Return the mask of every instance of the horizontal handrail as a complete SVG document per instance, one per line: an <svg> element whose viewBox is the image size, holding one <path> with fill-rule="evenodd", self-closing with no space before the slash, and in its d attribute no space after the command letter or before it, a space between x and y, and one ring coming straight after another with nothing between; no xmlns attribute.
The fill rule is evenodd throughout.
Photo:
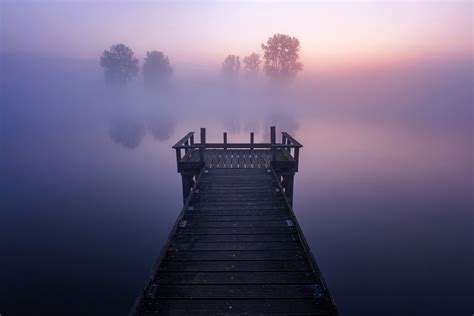
<svg viewBox="0 0 474 316"><path fill-rule="evenodd" d="M206 149L221 149L225 150L230 149L248 149L252 150L257 149L263 149L271 151L271 160L276 162L278 161L287 160L294 161L296 164L295 170L297 171L298 167L299 153L299 149L304 146L286 132L281 132L282 138L281 144L276 142L275 127L271 127L270 143L254 143L254 133L250 133L250 143L227 143L227 133L224 131L222 143L210 143L206 142L206 132L205 128L201 128L200 135L200 143L194 143L194 132L189 132L172 147L172 148L176 150L176 158L178 165L178 172L180 169L180 162L186 162L197 149L199 152L199 157L198 161L200 165L204 163L204 156ZM282 152L287 158L287 159L278 158L278 152ZM184 157L182 152L182 151L184 151Z"/></svg>
<svg viewBox="0 0 474 316"><path fill-rule="evenodd" d="M301 144L293 137L286 132L282 132L282 135L292 144L301 148L302 147L304 146Z"/></svg>
<svg viewBox="0 0 474 316"><path fill-rule="evenodd" d="M275 148L300 148L303 146L301 145L275 143L277 144L263 143L209 143L201 144L197 143L192 145L176 145L172 147L175 149L191 149L206 148L210 149L227 148L257 148L261 149L264 148L268 149Z"/></svg>
<svg viewBox="0 0 474 316"><path fill-rule="evenodd" d="M182 148L183 144L189 140L194 134L194 132L190 132L187 134L181 139L172 147L173 149Z"/></svg>

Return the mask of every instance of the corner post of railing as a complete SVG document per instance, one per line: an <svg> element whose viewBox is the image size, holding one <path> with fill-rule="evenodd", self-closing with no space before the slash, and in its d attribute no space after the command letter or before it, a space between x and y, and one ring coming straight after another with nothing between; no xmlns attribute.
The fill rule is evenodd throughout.
<svg viewBox="0 0 474 316"><path fill-rule="evenodd" d="M181 149L179 148L175 148L176 152L176 157L177 167L177 171L180 172L180 167L179 167L181 159Z"/></svg>
<svg viewBox="0 0 474 316"><path fill-rule="evenodd" d="M227 132L224 132L223 135L223 141L224 145L223 147L225 151L227 148Z"/></svg>
<svg viewBox="0 0 474 316"><path fill-rule="evenodd" d="M271 140L271 145L272 157L272 161L276 161L277 155L277 149L274 145L276 144L276 131L275 126L271 126L270 130Z"/></svg>
<svg viewBox="0 0 474 316"><path fill-rule="evenodd" d="M187 139L184 144L186 146L184 150L185 154L186 155L190 149L189 149L188 145L189 147L189 139Z"/></svg>
<svg viewBox="0 0 474 316"><path fill-rule="evenodd" d="M294 157L293 157L296 163L295 168L295 172L298 172L299 158L299 149L300 149L299 147L295 147L294 150Z"/></svg>
<svg viewBox="0 0 474 316"><path fill-rule="evenodd" d="M254 145L254 132L251 132L250 135L250 145L251 143L250 149L253 150L254 148L253 143Z"/></svg>
<svg viewBox="0 0 474 316"><path fill-rule="evenodd" d="M201 145L199 149L199 156L200 162L204 162L204 153L206 141L206 130L205 128L201 128L200 131L200 145Z"/></svg>
<svg viewBox="0 0 474 316"><path fill-rule="evenodd" d="M287 139L286 134L282 132L282 145L286 145L289 144L289 140ZM291 156L291 147L289 148L283 147L282 150L286 150Z"/></svg>

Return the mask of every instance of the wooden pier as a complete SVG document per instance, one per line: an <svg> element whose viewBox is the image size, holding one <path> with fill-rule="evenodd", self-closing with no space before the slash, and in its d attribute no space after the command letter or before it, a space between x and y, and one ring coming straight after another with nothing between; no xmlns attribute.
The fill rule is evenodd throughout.
<svg viewBox="0 0 474 316"><path fill-rule="evenodd" d="M281 143L276 142L275 128L271 127L271 143L255 143L252 132L249 143L228 143L226 132L221 143L207 143L205 129L201 129L200 142L195 144L193 132L189 133L175 145L178 171L181 175L184 205L149 280L132 309L131 315L338 315L337 309L320 273L315 260L299 226L292 209L294 175L298 170L299 150L303 146L287 133L282 133Z"/></svg>

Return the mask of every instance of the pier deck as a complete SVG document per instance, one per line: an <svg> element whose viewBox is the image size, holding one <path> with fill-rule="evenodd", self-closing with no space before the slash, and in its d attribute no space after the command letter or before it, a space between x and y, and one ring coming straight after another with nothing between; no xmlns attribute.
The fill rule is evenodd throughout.
<svg viewBox="0 0 474 316"><path fill-rule="evenodd" d="M191 183L191 187L185 195L184 206L174 227L149 281L138 300L133 313L137 315L234 315L296 314L301 315L337 315L337 310L297 222L284 186L284 177L288 181L288 170L284 170L273 163L275 157L296 163L289 151L283 154L274 151L287 149L278 148L266 150L248 149L213 149L206 151L188 148L185 155L178 160L178 170L188 175L183 176L183 191L189 189L185 186ZM190 181L190 163L200 163L199 172ZM297 166L293 165L293 173Z"/></svg>

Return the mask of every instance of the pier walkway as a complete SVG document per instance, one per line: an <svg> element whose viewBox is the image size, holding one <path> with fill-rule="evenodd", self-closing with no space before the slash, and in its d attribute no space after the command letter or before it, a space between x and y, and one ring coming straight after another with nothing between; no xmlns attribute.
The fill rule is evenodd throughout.
<svg viewBox="0 0 474 316"><path fill-rule="evenodd" d="M292 209L294 175L298 168L299 143L287 133L282 133L282 143L275 143L275 128L271 128L271 142L267 144L257 144L253 142L253 133L249 144L229 144L224 133L224 143L210 144L205 142L205 130L201 128L201 142L195 145L192 132L176 144L178 172L182 174L184 206L150 278L130 314L140 315L338 315L336 308L296 219Z"/></svg>

